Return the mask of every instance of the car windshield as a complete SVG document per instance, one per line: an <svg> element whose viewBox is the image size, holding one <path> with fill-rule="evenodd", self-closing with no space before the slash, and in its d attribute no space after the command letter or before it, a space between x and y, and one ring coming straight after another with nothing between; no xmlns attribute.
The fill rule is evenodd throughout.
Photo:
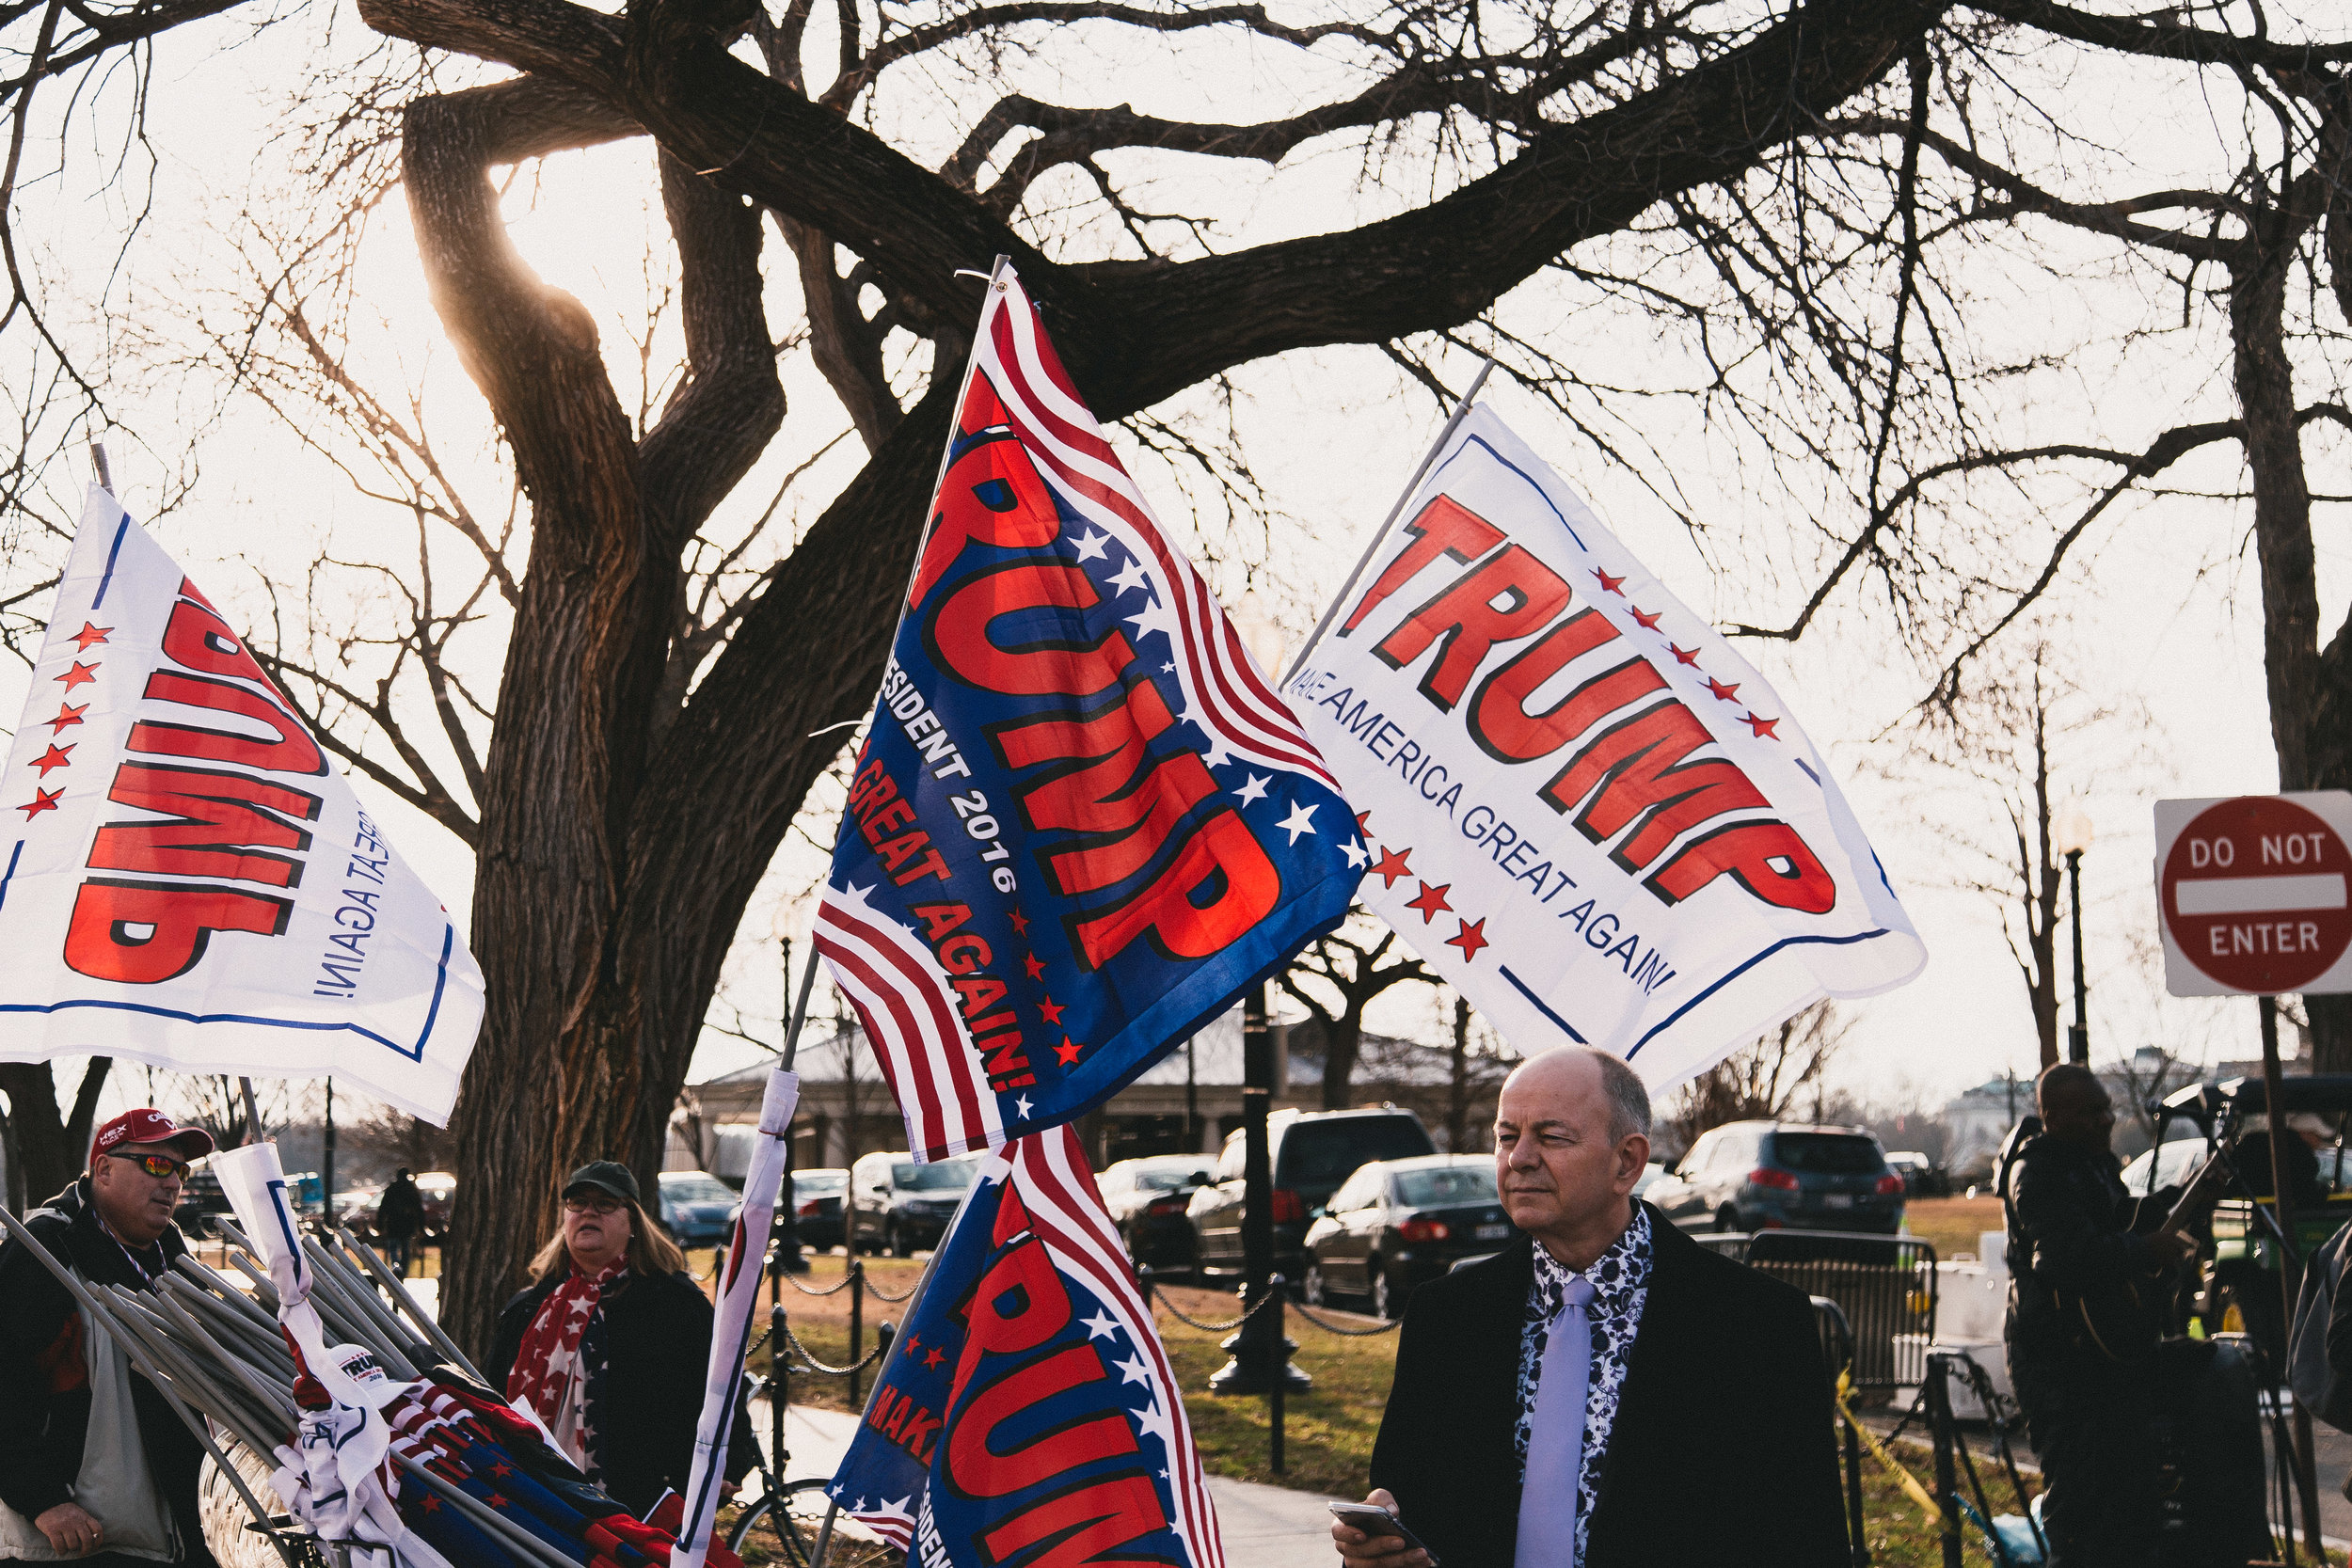
<svg viewBox="0 0 2352 1568"><path fill-rule="evenodd" d="M684 1180L664 1179L661 1183L662 1196L674 1201L695 1203L733 1203L738 1196L718 1180L707 1177L691 1177Z"/></svg>
<svg viewBox="0 0 2352 1568"><path fill-rule="evenodd" d="M971 1185L977 1171L977 1164L966 1161L951 1161L927 1164L897 1163L892 1165L893 1185L901 1190L922 1192L961 1192Z"/></svg>
<svg viewBox="0 0 2352 1568"><path fill-rule="evenodd" d="M1880 1170L1885 1162L1875 1141L1858 1135L1807 1132L1779 1132L1774 1134L1772 1163L1790 1171L1823 1174L1858 1174Z"/></svg>
<svg viewBox="0 0 2352 1568"><path fill-rule="evenodd" d="M2168 1186L2185 1184L2205 1160L2208 1148L2202 1137L2172 1140L2154 1150L2145 1151L2128 1164L2122 1176L2127 1192L2136 1196ZM2330 1150L2322 1153L2322 1179L2328 1175ZM2152 1161L2154 1166L2154 1180L2149 1181Z"/></svg>
<svg viewBox="0 0 2352 1568"><path fill-rule="evenodd" d="M1200 1184L1207 1180L1210 1166L1204 1164L1194 1167L1153 1169L1140 1169L1134 1173L1134 1184L1140 1189L1153 1191L1176 1191L1185 1186Z"/></svg>
<svg viewBox="0 0 2352 1568"><path fill-rule="evenodd" d="M1491 1164L1405 1171L1395 1178L1399 1202L1406 1207L1423 1207L1448 1203L1494 1202L1498 1196L1495 1171Z"/></svg>
<svg viewBox="0 0 2352 1568"><path fill-rule="evenodd" d="M1332 1121L1294 1123L1283 1137L1275 1182L1279 1186L1335 1186L1361 1165L1374 1161L1408 1158L1435 1152L1428 1135L1415 1119L1400 1115L1353 1117Z"/></svg>
<svg viewBox="0 0 2352 1568"><path fill-rule="evenodd" d="M415 1182L422 1194L445 1196L454 1192L456 1180L453 1174L441 1173L426 1173L415 1178Z"/></svg>
<svg viewBox="0 0 2352 1568"><path fill-rule="evenodd" d="M801 1196L824 1196L841 1193L847 1186L846 1175L837 1173L827 1175L794 1175L793 1185L795 1194Z"/></svg>

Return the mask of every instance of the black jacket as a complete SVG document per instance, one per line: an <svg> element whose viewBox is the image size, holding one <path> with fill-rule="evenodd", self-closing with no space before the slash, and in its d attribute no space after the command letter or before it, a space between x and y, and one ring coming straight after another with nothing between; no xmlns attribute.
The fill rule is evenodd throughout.
<svg viewBox="0 0 2352 1568"><path fill-rule="evenodd" d="M389 1237L405 1238L422 1227L424 1213L421 1195L414 1180L405 1176L396 1179L389 1184L380 1197L374 1227Z"/></svg>
<svg viewBox="0 0 2352 1568"><path fill-rule="evenodd" d="M0 1498L29 1521L65 1500L82 1466L91 1398L78 1308L65 1286L12 1235L0 1249ZM209 1564L196 1502L202 1449L156 1389L134 1371L131 1386L138 1430L151 1471L174 1516L187 1561ZM100 1223L87 1175L25 1218L27 1227L48 1250L87 1280L143 1289L145 1277L125 1249ZM186 1254L185 1243L172 1227L143 1260L151 1268Z"/></svg>
<svg viewBox="0 0 2352 1568"><path fill-rule="evenodd" d="M2011 1298L2009 1354L2012 1381L2029 1412L2039 1397L2063 1382L2107 1374L2113 1365L2081 1332L2077 1303L2086 1296L2110 1295L2126 1284L2146 1294L2168 1284L2166 1269L2156 1261L2146 1238L2130 1229L2136 1200L2121 1180L2113 1154L2043 1135L2025 1146L2010 1177L2011 1223L2009 1243Z"/></svg>
<svg viewBox="0 0 2352 1568"><path fill-rule="evenodd" d="M711 1303L685 1273L663 1275L630 1273L624 1290L605 1289L600 1299L607 1355L598 1445L602 1489L641 1518L665 1489L688 1489L715 1318ZM560 1274L515 1296L501 1313L491 1360L483 1370L501 1396L525 1333L542 1302L564 1277ZM728 1478L738 1481L757 1463L758 1451L747 1411L739 1408L729 1449Z"/></svg>
<svg viewBox="0 0 2352 1568"><path fill-rule="evenodd" d="M1607 1451L1582 1568L1635 1568L1704 1563L1833 1568L1850 1561L1833 1438L1834 1408L1811 1305L1793 1288L1699 1246L1652 1207L1653 1269ZM1396 1497L1403 1520L1448 1568L1512 1568L1521 1486L1515 1435L1519 1350L1534 1271L1531 1241L1523 1235L1499 1256L1419 1287L1408 1305L1390 1398L1373 1455L1371 1481Z"/></svg>

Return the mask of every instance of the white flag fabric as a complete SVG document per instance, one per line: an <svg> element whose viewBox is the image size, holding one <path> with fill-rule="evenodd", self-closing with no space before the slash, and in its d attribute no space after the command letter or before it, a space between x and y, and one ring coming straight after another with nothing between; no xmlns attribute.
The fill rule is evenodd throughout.
<svg viewBox="0 0 2352 1568"><path fill-rule="evenodd" d="M483 977L439 900L404 863L286 699L196 586L109 494L92 487L0 784L0 1060L95 1053L201 1073L348 1079L422 1118L445 1124L483 1015Z"/></svg>
<svg viewBox="0 0 2352 1568"><path fill-rule="evenodd" d="M718 1510L725 1500L724 1474L735 1418L742 1392L752 1315L761 1279L773 1216L783 1184L790 1129L798 1103L798 1075L779 1065L769 1080L742 1192L743 1200L720 1284L704 1400L681 1521L671 1553L672 1568L701 1568L707 1559ZM777 1342L771 1351L775 1362L785 1361L787 1346Z"/></svg>
<svg viewBox="0 0 2352 1568"><path fill-rule="evenodd" d="M1525 1053L1579 1041L1623 1054L1655 1093L1694 1075L1818 998L1870 995L1906 983L1926 964L1925 949L1826 765L1777 692L1729 643L1655 579L1556 474L1483 406L1465 417L1402 512L1404 521L1284 691L1357 810L1372 857L1361 896Z"/></svg>

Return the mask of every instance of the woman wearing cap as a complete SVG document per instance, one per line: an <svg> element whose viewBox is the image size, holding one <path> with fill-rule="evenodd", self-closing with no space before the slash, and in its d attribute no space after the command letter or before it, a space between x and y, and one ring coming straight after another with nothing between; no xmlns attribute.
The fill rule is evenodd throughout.
<svg viewBox="0 0 2352 1568"><path fill-rule="evenodd" d="M563 1191L562 1227L531 1261L534 1282L503 1308L486 1373L512 1402L533 1409L572 1460L618 1502L642 1517L665 1491L688 1488L713 1329L714 1308L685 1269L682 1252L644 1214L634 1176L617 1162L596 1162L575 1172ZM739 1408L729 1451L728 1479L738 1481L757 1460L748 1412Z"/></svg>

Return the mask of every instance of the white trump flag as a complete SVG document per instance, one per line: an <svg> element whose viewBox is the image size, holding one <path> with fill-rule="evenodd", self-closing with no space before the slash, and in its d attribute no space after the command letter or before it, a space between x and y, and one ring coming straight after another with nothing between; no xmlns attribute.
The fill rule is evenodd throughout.
<svg viewBox="0 0 2352 1568"><path fill-rule="evenodd" d="M1567 486L1486 408L1472 409L1436 455L1397 531L1284 689L1360 816L1371 857L1363 898L1524 1053L1581 1041L1623 1054L1656 1092L1689 1078L1816 999L1883 992L1916 976L1927 954L1824 762L1776 692L1718 633L1664 590Z"/></svg>
<svg viewBox="0 0 2352 1568"><path fill-rule="evenodd" d="M93 1053L212 1074L348 1078L412 1114L445 1124L483 1014L483 978L439 900L403 863L283 695L194 584L110 495L92 487L0 784L0 1060Z"/></svg>

